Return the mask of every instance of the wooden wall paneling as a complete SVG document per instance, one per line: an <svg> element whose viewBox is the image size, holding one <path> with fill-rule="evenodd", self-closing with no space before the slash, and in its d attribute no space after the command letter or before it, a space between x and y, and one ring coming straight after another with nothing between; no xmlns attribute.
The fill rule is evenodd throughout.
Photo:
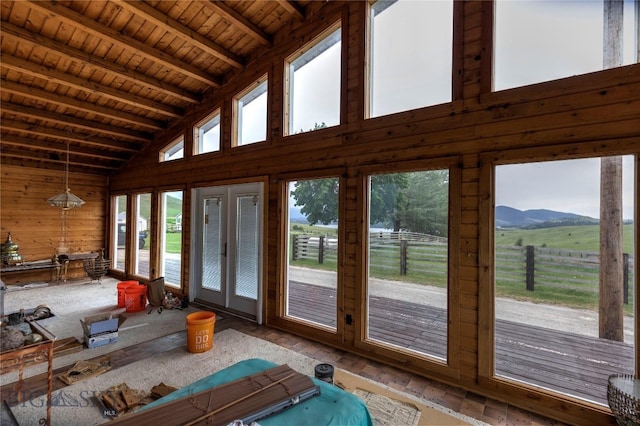
<svg viewBox="0 0 640 426"><path fill-rule="evenodd" d="M343 77L345 104L341 118L341 123L345 124L356 123L360 121L366 116L368 109L367 105L369 81L368 77L369 55L367 50L368 42L368 8L366 2L350 2L345 12L348 16L343 18L343 33L346 37L343 41L343 63L347 65L342 69L346 74L346 78Z"/></svg>
<svg viewBox="0 0 640 426"><path fill-rule="evenodd" d="M61 243L62 231L61 225L62 211L47 204L46 199L63 190L63 171L34 169L25 174L20 166L3 165L0 177L2 184L0 195L0 226L2 243L6 240L7 234L11 232L13 241L19 245L19 251L25 261L52 259ZM86 202L79 208L64 212L66 219L66 230L65 243L70 253L98 251L103 247L104 224L106 220L105 213L105 194L107 190L107 178L100 176L69 172L69 186L73 192ZM3 276L3 280L8 284L38 280L50 281L51 277L49 273L35 272ZM72 278L86 276L82 264L77 262L71 262L67 275Z"/></svg>

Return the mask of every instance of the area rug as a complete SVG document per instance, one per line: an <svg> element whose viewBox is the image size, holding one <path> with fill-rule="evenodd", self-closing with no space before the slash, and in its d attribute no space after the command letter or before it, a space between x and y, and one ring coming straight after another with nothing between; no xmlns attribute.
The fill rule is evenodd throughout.
<svg viewBox="0 0 640 426"><path fill-rule="evenodd" d="M184 310L164 310L159 314L156 310L126 313L124 308L119 308L117 301L117 280L112 278L103 278L99 284L97 281L33 287L27 289L7 291L5 295L5 313L18 312L21 308L28 310L42 304L50 308L55 316L45 321L44 327L59 340L70 337L83 341L84 333L80 320L88 316L111 313L115 316L122 314L126 319L118 331L118 341L92 349L88 349L62 356L56 356L53 363L54 369L73 365L76 361L95 357L133 345L185 330L186 326L186 315L197 310L191 307ZM24 370L24 378L46 372L46 362ZM18 376L17 371L0 376L0 383L5 384L15 382Z"/></svg>
<svg viewBox="0 0 640 426"><path fill-rule="evenodd" d="M214 334L214 345L211 350L201 353L189 353L186 348L179 348L122 367L64 388L53 393L52 425L96 425L109 422L111 418L103 416L102 406L95 398L96 394L123 382L136 389L147 391L161 382L167 385L179 388L245 359L260 358L279 364L286 364L295 370L306 375L313 376L315 366L322 361L313 359L277 345L239 332L232 329L228 329ZM42 395L10 408L20 424L37 424L39 418L44 417L46 410L46 400ZM453 413L446 415L447 409L424 400L424 410L432 410L450 421L429 424L484 424L471 418ZM376 393L376 383L359 376L358 388L371 392ZM394 400L398 401L407 396L396 391ZM429 413L422 411L421 416L430 417ZM349 380L348 375L343 375L343 380Z"/></svg>

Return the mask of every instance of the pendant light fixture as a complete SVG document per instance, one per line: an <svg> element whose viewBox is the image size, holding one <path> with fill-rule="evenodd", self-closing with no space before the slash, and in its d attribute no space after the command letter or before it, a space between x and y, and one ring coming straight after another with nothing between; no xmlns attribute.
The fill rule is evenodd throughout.
<svg viewBox="0 0 640 426"><path fill-rule="evenodd" d="M47 200L50 206L63 208L63 210L67 210L79 207L85 203L84 201L70 191L68 183L69 176L69 142L67 142L66 160L65 164L64 179L64 191L52 197Z"/></svg>

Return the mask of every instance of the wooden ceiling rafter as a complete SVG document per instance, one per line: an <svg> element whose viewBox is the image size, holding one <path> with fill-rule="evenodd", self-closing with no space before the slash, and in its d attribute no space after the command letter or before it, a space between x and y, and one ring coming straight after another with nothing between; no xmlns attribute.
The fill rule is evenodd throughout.
<svg viewBox="0 0 640 426"><path fill-rule="evenodd" d="M2 134L2 139L3 145L15 146L23 148L36 149L49 152L53 152L66 153L66 143L55 142L31 139L26 137L7 134ZM74 155L86 157L88 160L95 159L104 160L114 162L121 164L126 161L128 157L111 151L97 150L93 148L80 147L76 146L73 151ZM84 162L85 166L91 162Z"/></svg>
<svg viewBox="0 0 640 426"><path fill-rule="evenodd" d="M66 155L62 155L52 154L51 152L37 151L32 151L26 154L23 149L15 149L17 148L3 146L3 155L9 157L16 159L31 160L37 159L42 162L52 163L62 165L66 165ZM112 164L104 164L103 162L95 160L91 162L91 168L101 169L104 171L111 171L116 170L119 166ZM75 160L71 155L69 158L69 165L72 166L86 167L88 163ZM64 151L66 154L66 147Z"/></svg>
<svg viewBox="0 0 640 426"><path fill-rule="evenodd" d="M153 130L162 130L167 127L163 122L138 116L132 116L129 112L116 110L55 93L47 91L43 89L9 81L2 79L0 84L5 92L32 98L38 100L43 100L47 102L83 111L88 113L97 115L146 128Z"/></svg>
<svg viewBox="0 0 640 426"><path fill-rule="evenodd" d="M250 1L181 0L177 1L149 0L110 0L77 2L72 0L7 0L0 5L0 144L0 161L4 164L59 169L60 164L55 162L67 141L77 167L89 173L108 174L132 158L184 117L187 111L201 111L200 104L225 82L245 69L246 65L267 48L273 47L274 35L295 21L305 20L307 0Z"/></svg>
<svg viewBox="0 0 640 426"><path fill-rule="evenodd" d="M99 68L125 80L129 80L135 83L152 89L185 102L194 103L198 103L202 100L202 96L179 87L159 80L116 63L99 57L40 35L19 27L8 22L2 22L2 32L4 36L13 37L19 42L33 45L66 58L71 61L76 61L83 65L87 65Z"/></svg>
<svg viewBox="0 0 640 426"><path fill-rule="evenodd" d="M103 124L95 121L85 120L67 115L57 113L31 106L20 105L9 102L0 102L0 108L5 112L20 116L28 119L32 119L49 122L60 125L67 125L90 132L98 133L112 137L118 140L127 139L131 140L132 142L147 143L152 141L152 135L129 129Z"/></svg>
<svg viewBox="0 0 640 426"><path fill-rule="evenodd" d="M98 148L109 149L115 149L132 153L137 152L140 148L138 144L122 142L116 140L83 134L79 134L69 130L58 129L51 127L26 122L7 119L3 119L0 123L0 129L10 130L19 132L28 133L44 137L55 138L72 141L94 146Z"/></svg>
<svg viewBox="0 0 640 426"><path fill-rule="evenodd" d="M271 36L230 7L223 2L212 0L199 1L205 7L211 10L233 25L237 27L248 35L262 44L271 47L273 41Z"/></svg>
<svg viewBox="0 0 640 426"><path fill-rule="evenodd" d="M243 59L237 55L208 39L197 32L182 24L168 17L152 7L142 2L134 0L112 0L118 5L128 10L133 13L153 22L179 38L186 43L191 44L201 49L206 53L223 61L238 69L244 68L245 64Z"/></svg>
<svg viewBox="0 0 640 426"><path fill-rule="evenodd" d="M4 55L0 55L0 66L21 73L50 82L70 87L93 94L99 94L114 101L140 107L154 113L164 115L171 118L178 118L184 116L184 109L157 102L97 83L89 81L83 78L74 76L49 68L46 66L27 61L13 56Z"/></svg>
<svg viewBox="0 0 640 426"><path fill-rule="evenodd" d="M298 6L296 2L288 0L276 0L287 12L294 16L297 20L302 21L306 19L306 15L304 9Z"/></svg>
<svg viewBox="0 0 640 426"><path fill-rule="evenodd" d="M221 84L219 79L198 68L176 58L122 33L88 18L81 14L54 2L48 1L29 0L31 6L36 8L48 15L55 14L57 18L94 36L108 41L121 48L129 51L133 50L139 55L153 62L161 64L174 72L184 74L209 86L218 88Z"/></svg>

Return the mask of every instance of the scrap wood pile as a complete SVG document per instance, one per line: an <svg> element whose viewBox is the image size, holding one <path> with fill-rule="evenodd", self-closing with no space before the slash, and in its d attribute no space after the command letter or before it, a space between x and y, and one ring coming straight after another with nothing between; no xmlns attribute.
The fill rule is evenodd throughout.
<svg viewBox="0 0 640 426"><path fill-rule="evenodd" d="M161 383L153 387L150 392L130 388L125 382L109 388L107 390L98 394L98 398L105 407L113 413L114 417L119 416L130 411L154 401L176 390L177 388Z"/></svg>

